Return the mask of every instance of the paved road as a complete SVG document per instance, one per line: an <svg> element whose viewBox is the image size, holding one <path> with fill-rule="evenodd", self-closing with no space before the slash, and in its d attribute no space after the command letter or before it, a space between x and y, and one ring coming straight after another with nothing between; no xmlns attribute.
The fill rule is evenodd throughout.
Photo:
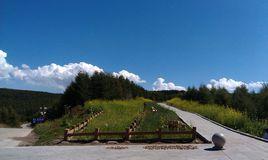
<svg viewBox="0 0 268 160"><path fill-rule="evenodd" d="M162 105L160 102L160 105L166 108L170 109L174 111L188 124L197 127L197 132L198 132L204 137L209 140L211 140L212 135L217 132L220 132L224 134L226 138L227 142L225 146L225 150L219 152L223 152L225 156L222 157L228 157L233 160L259 160L263 159L268 160L268 143L236 133L224 128L217 125L209 121L202 118L195 114L183 111L173 107L167 105L162 103Z"/></svg>
<svg viewBox="0 0 268 160"><path fill-rule="evenodd" d="M21 141L13 139L15 137L24 137L28 135L32 130L31 128L27 127L27 124L23 124L21 127L23 128L0 128L0 148L3 147L14 147L18 145Z"/></svg>

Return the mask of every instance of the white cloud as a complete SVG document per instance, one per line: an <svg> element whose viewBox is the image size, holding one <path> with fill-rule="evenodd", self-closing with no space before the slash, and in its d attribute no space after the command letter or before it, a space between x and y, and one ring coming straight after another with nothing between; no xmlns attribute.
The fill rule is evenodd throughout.
<svg viewBox="0 0 268 160"><path fill-rule="evenodd" d="M7 62L6 59L7 55L4 51L0 50L0 79L13 80L19 80L33 85L37 85L52 88L52 87L56 88L60 91L62 91L66 88L79 72L85 72L91 75L95 72L103 72L103 70L97 66L83 62L77 63L71 63L64 65L60 65L52 63L52 64L41 66L35 69L31 69L27 64L21 64L21 68L15 67ZM143 83L146 81L141 79L138 75L129 72L125 70L123 70L118 73L113 73L116 77L121 75L126 78L136 83Z"/></svg>
<svg viewBox="0 0 268 160"><path fill-rule="evenodd" d="M165 84L165 79L161 78L158 78L153 84L153 90L159 91L160 90L172 90L185 91L186 89L186 88L181 86L177 86L173 83L172 82L166 83Z"/></svg>
<svg viewBox="0 0 268 160"><path fill-rule="evenodd" d="M241 86L244 85L246 86L249 91L257 91L255 92L259 91L266 82L253 82L247 83L240 81L233 80L233 79L222 78L218 80L212 79L211 78L210 83L207 84L207 87L210 88L214 87L217 88L224 88L228 90L229 92L233 92L236 88Z"/></svg>
<svg viewBox="0 0 268 160"><path fill-rule="evenodd" d="M113 72L113 74L112 72L113 76L117 77L122 76L125 78L129 79L129 80L134 82L135 83L144 83L147 81L140 79L142 78L138 77L140 76L133 73L129 72L125 70L121 70L119 73Z"/></svg>
<svg viewBox="0 0 268 160"><path fill-rule="evenodd" d="M70 83L79 72L85 72L91 75L95 72L102 72L104 71L100 68L84 62L79 62L81 63L70 63L66 65L61 66L53 63L52 64L39 67L36 69L32 69L29 67L25 66L21 69L16 69L12 72L10 73L11 77L13 77L32 84L37 85L41 85L45 86L56 87L61 90L64 90Z"/></svg>
<svg viewBox="0 0 268 160"><path fill-rule="evenodd" d="M3 52L5 51L0 50L0 80L3 79L7 79L11 76L8 74L14 70L14 67L12 65L8 64L6 60L7 54L8 53Z"/></svg>

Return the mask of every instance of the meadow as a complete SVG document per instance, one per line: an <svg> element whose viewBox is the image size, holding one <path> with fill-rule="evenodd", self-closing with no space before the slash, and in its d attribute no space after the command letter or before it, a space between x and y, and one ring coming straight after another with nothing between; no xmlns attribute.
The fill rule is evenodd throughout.
<svg viewBox="0 0 268 160"><path fill-rule="evenodd" d="M115 100L109 101L97 100L89 101L85 103L85 108L89 109L93 107L100 107L103 109L103 113L91 121L87 127L82 132L94 132L97 127L102 131L108 131L112 132L119 131L125 131L135 119L139 119L139 124L136 131L156 131L158 128L164 131L168 131L168 127L167 123L172 120L178 121L180 120L176 113L170 110L163 108L150 100L142 98L138 98L131 100ZM140 139L152 139L157 137L147 135L145 136L132 136L131 140ZM100 136L100 139L122 139L122 136ZM74 137L80 140L91 140L94 138L90 136L83 136L79 137ZM192 138L182 135L174 137L170 136L164 138ZM190 130L190 128L185 125L183 130Z"/></svg>
<svg viewBox="0 0 268 160"><path fill-rule="evenodd" d="M134 120L137 117L143 112L145 102L149 102L152 101L147 99L141 98L135 98L137 99L125 100L99 100L87 101L84 106L86 109L91 110L91 108L102 108L103 112L102 114L95 118L90 121L88 125L82 132L92 132L97 128L99 128L101 132L102 131L125 131ZM84 137L77 137L77 139L82 140L89 140L93 138L94 137L88 137L82 136ZM122 138L116 136L114 137L109 136L109 138ZM107 138L106 136L102 136L101 139L103 138Z"/></svg>
<svg viewBox="0 0 268 160"><path fill-rule="evenodd" d="M172 99L167 101L167 103L180 109L191 112L197 113L208 118L231 128L245 132L254 135L261 137L263 136L265 127L266 128L268 128L268 121L266 120L253 120L249 118L246 114L238 111L232 108L213 104L201 104L197 102L191 101L182 100L179 98L174 98Z"/></svg>
<svg viewBox="0 0 268 160"><path fill-rule="evenodd" d="M86 102L85 105L86 108L97 107L101 107L103 110L103 114L100 115L91 121L85 130L90 132L95 130L95 128L99 128L102 131L124 131L133 121L133 120L143 112L145 102L151 101L143 98L135 98L137 99L129 100L114 100L110 101L100 100L95 100Z"/></svg>

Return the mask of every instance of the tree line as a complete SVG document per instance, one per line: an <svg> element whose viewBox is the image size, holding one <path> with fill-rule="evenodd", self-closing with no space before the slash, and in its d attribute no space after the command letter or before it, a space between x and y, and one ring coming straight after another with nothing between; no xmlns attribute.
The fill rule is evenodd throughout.
<svg viewBox="0 0 268 160"><path fill-rule="evenodd" d="M189 100L197 101L203 104L216 104L221 105L227 107L231 107L235 109L245 113L249 116L254 119L267 119L268 117L268 86L264 85L262 89L257 93L253 92L249 92L249 90L245 87L247 86L241 86L236 88L233 93L228 92L225 88L214 88L208 89L205 85L201 85L199 88L191 87L189 87L185 93L181 96L182 99Z"/></svg>

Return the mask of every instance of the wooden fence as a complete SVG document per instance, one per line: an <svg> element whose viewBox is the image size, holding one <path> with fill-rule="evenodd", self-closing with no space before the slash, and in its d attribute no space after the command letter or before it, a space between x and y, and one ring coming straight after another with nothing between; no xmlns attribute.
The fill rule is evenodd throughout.
<svg viewBox="0 0 268 160"><path fill-rule="evenodd" d="M100 131L99 127L98 129L97 127L94 132L82 133L67 133L66 131L64 136L65 140L67 140L71 137L78 136L92 136L93 138L93 140L99 140L99 137L103 135L114 136L120 136L126 141L130 140L130 136L137 135L155 135L157 136L159 140L161 140L163 135L191 135L191 136L193 140L195 139L197 134L196 129L196 127L193 127L192 130L188 131L163 131L160 129L159 129L155 131L131 131L131 129L129 128L124 131L118 132L108 132Z"/></svg>
<svg viewBox="0 0 268 160"><path fill-rule="evenodd" d="M82 122L72 126L71 128L66 128L64 134L64 140L68 140L66 141L70 140L71 137L70 136L66 136L66 135L77 134L76 132L81 130L85 128L91 120L103 113L103 111L101 111L96 113L95 113L88 118Z"/></svg>

